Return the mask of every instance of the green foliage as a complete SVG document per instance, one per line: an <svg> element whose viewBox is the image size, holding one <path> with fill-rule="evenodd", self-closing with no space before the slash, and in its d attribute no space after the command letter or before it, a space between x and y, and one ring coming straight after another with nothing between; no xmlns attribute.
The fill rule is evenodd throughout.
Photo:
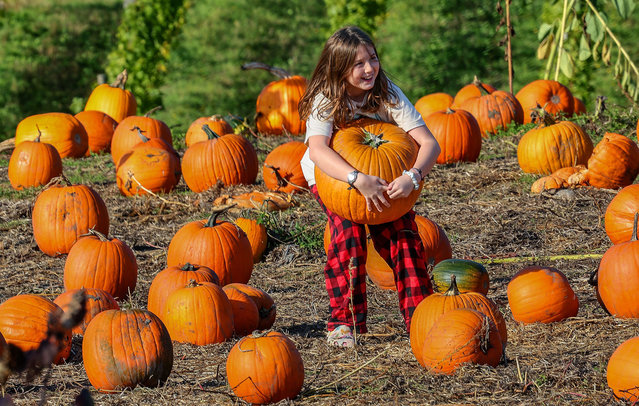
<svg viewBox="0 0 639 406"><path fill-rule="evenodd" d="M46 6L39 2L18 7L4 9L0 15L0 98L0 141L12 137L19 121L30 115L49 112L72 112L70 108L73 98L87 96L95 82L96 74L102 71L108 51L114 42L113 31L117 25L121 11L121 0L62 0L57 2L50 1Z"/></svg>
<svg viewBox="0 0 639 406"><path fill-rule="evenodd" d="M248 0L199 0L187 12L187 22L173 49L168 65L168 74L166 83L162 88L165 109L157 113L157 117L185 131L193 120L201 116L216 114L248 117L252 120L255 113L255 102L262 88L277 78L268 72L261 70L241 71L241 65L247 62L256 61L282 68L294 74L309 76L315 65L325 38L320 32L324 32L326 21L322 2L299 0L264 0L259 2Z"/></svg>
<svg viewBox="0 0 639 406"><path fill-rule="evenodd" d="M335 31L345 26L352 25L358 26L374 38L377 28L383 21L386 16L387 6L388 0L324 0L326 7L326 12L329 22L329 29L326 35L328 37Z"/></svg>
<svg viewBox="0 0 639 406"><path fill-rule="evenodd" d="M160 88L163 83L167 73L167 63L173 41L180 32L185 20L186 9L189 5L189 0L137 0L125 8L122 21L117 31L117 43L115 48L109 55L109 63L106 72L113 81L123 69L127 69L129 75L127 86L134 94L140 110L145 112L163 103Z"/></svg>
<svg viewBox="0 0 639 406"><path fill-rule="evenodd" d="M284 244L294 244L307 251L312 252L323 249L323 235L325 222L310 225L301 223L291 211L276 211L272 212L266 211L259 211L257 215L256 221L266 227L269 238L269 247Z"/></svg>

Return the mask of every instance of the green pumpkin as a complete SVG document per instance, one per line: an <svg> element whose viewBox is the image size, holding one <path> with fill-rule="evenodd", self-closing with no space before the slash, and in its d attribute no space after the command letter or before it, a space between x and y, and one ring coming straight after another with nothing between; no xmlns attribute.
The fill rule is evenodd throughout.
<svg viewBox="0 0 639 406"><path fill-rule="evenodd" d="M432 268L431 275L432 284L435 291L440 293L445 292L449 287L451 283L451 276L455 275L459 292L478 292L486 295L489 289L489 277L488 273L482 264L470 260L458 259L447 259L438 263Z"/></svg>

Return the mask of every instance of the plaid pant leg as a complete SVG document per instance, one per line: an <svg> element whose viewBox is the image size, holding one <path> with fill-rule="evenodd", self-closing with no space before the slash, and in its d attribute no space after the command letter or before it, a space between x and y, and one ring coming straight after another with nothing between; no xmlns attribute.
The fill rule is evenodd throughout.
<svg viewBox="0 0 639 406"><path fill-rule="evenodd" d="M316 185L312 185L311 191L328 217L331 234L331 245L327 254L327 262L324 270L326 287L329 298L330 317L327 323L327 328L330 332L339 325L347 325L352 327L355 319L355 327L359 333L367 333L366 322L367 309L366 290L366 273L365 269L366 259L366 230L364 225L352 222L337 215L325 207L318 194Z"/></svg>
<svg viewBox="0 0 639 406"><path fill-rule="evenodd" d="M412 210L393 222L377 225L369 225L372 240L381 257L386 261L394 272L399 302L399 306L406 325L407 331L410 331L410 321L416 307L422 300L433 292L426 268L423 245L415 221L415 212Z"/></svg>

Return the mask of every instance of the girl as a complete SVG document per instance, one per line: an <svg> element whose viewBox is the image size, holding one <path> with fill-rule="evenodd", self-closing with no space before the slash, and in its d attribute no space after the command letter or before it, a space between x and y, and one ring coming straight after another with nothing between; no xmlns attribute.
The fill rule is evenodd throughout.
<svg viewBox="0 0 639 406"><path fill-rule="evenodd" d="M354 347L353 326L360 333L366 333L366 233L364 224L357 224L336 215L326 208L319 197L314 177L315 165L331 177L342 181L359 190L365 198L367 209L381 211L390 206L388 199L398 199L408 196L412 190L417 189L425 174L431 170L440 151L439 145L414 107L398 87L390 81L381 68L376 49L370 37L359 28L351 26L336 31L326 42L307 89L299 104L301 118L307 120L306 141L308 148L301 162L303 172L313 194L328 217L331 234L331 243L324 272L330 305L330 317L327 324L329 344L346 347ZM358 172L328 146L334 131L347 122L362 116L366 116L398 125L412 137L420 147L414 168L405 168L404 174L388 183L384 179ZM412 210L402 217L390 223L368 226L376 249L394 271L401 311L408 331L412 314L421 300L432 292L425 266L423 247L414 219L416 213Z"/></svg>

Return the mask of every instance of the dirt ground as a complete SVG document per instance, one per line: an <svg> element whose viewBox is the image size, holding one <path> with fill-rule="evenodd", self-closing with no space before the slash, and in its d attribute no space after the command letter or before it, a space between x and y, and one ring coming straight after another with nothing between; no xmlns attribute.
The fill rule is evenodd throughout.
<svg viewBox="0 0 639 406"><path fill-rule="evenodd" d="M426 178L425 187L414 209L443 227L452 244L453 257L485 261L490 277L489 297L497 303L509 328L505 362L496 367L464 366L453 376L433 375L420 366L414 357L398 310L396 293L368 284L368 334L358 336L359 346L350 350L329 348L324 340L328 305L322 274L325 256L320 242L326 218L308 192L296 198L296 206L268 218L281 229L303 229L316 248L303 247L271 230L271 239L263 260L255 265L249 284L267 291L278 305L274 329L285 333L295 342L305 364L305 381L300 397L280 404L334 405L338 404L503 405L525 404L546 405L577 404L595 405L626 404L615 399L606 384L606 365L614 349L626 339L639 335L639 322L612 318L600 308L587 278L598 265L599 257L611 245L604 231L603 214L615 191L584 188L534 196L528 192L535 177L522 173L516 160L517 136L485 140L479 162L437 167ZM45 404L71 404L82 388L89 388L96 405L178 405L243 403L233 395L225 379L225 359L237 338L222 344L200 347L174 343L174 365L167 384L158 388L137 388L110 395L100 394L92 388L82 366L81 337L74 337L71 359L28 384L21 375L10 378L5 389L15 404L30 405L46 398ZM86 164L65 165L65 175L103 174L105 179L91 184L107 203L111 223L110 234L123 240L134 250L139 266L138 284L131 298L121 307L146 308L146 295L154 275L165 268L167 247L174 233L188 221L205 218L217 196L264 188L260 174L256 185L210 190L197 195L187 190L183 180L165 203L157 198L122 198L115 184L113 167L108 156L85 157ZM9 155L3 152L0 179L3 196L0 201L0 301L21 293L37 293L53 299L63 291L64 257L52 258L40 252L34 240L29 216L37 193L10 193L6 165ZM545 325L522 325L512 320L505 289L511 277L526 265L549 265L566 274L580 302L579 315L566 321ZM258 143L261 156L282 139Z"/></svg>

